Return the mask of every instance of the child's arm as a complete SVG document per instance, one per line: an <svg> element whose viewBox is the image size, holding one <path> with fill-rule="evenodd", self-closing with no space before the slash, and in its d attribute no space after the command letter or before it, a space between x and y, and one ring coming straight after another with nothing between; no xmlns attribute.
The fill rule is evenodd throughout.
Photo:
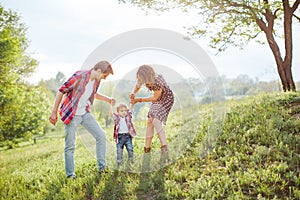
<svg viewBox="0 0 300 200"><path fill-rule="evenodd" d="M112 117L114 113L113 108L113 103L111 103L110 106L110 114Z"/></svg>
<svg viewBox="0 0 300 200"><path fill-rule="evenodd" d="M133 105L134 104L130 103L129 111L132 111L133 109Z"/></svg>

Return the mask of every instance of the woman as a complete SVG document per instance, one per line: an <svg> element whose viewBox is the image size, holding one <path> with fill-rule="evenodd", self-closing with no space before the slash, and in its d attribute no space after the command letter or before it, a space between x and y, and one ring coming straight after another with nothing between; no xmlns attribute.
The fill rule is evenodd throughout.
<svg viewBox="0 0 300 200"><path fill-rule="evenodd" d="M161 150L162 154L166 153L168 148L165 133L163 126L166 122L170 111L173 105L174 101L174 96L172 91L167 84L162 75L157 75L152 67L148 65L143 65L138 68L137 74L137 83L134 90L130 95L131 102L132 104L144 102L152 102L151 106L148 113L148 118L146 134L146 138L144 150L145 153L149 153L151 149L151 144L154 133L154 127L161 142ZM149 90L154 92L153 96L145 98L139 98L134 96L138 92L142 85L145 85Z"/></svg>

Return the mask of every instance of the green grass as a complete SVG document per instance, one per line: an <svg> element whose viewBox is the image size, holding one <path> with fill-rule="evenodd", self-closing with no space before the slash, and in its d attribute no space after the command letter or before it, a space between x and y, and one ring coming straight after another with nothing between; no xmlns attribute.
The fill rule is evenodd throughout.
<svg viewBox="0 0 300 200"><path fill-rule="evenodd" d="M152 173L132 173L124 171L117 171L109 164L110 173L97 175L96 161L91 151L79 140L77 144L75 156L77 180L69 180L65 178L63 153L64 145L64 139L60 137L54 137L50 140L38 140L36 145L29 145L15 149L0 151L0 191L1 199L300 199L300 123L298 118L293 117L298 111L297 103L300 93L265 94L237 101L230 101L226 103L227 114L222 124L216 119L212 113L217 107L213 105L202 106L197 109L186 109L182 112L172 113L169 119L166 129L172 161L170 165L160 168L156 156L159 149L159 142L156 136L153 145L154 152L149 167L147 158L142 155L144 140L136 138L134 142L136 157L141 156L135 162L134 171L140 172L143 167L148 166ZM139 125L137 121L136 126L141 139L144 133L143 122ZM107 138L111 141L112 133L111 127L107 131ZM108 151L108 162L113 164L114 158ZM109 151L115 151L114 146Z"/></svg>

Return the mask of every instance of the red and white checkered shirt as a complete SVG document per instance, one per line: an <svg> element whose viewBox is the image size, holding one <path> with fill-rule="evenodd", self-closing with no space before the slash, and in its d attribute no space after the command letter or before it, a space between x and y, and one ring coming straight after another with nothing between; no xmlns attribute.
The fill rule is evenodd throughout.
<svg viewBox="0 0 300 200"><path fill-rule="evenodd" d="M132 120L132 112L130 111L128 111L128 113L125 117L125 121L127 125L129 132L129 133L131 136L132 137L136 136L136 132L133 125ZM113 113L114 127L114 132L113 137L116 142L117 144L118 142L118 134L120 126L120 116L115 113Z"/></svg>
<svg viewBox="0 0 300 200"><path fill-rule="evenodd" d="M79 100L85 91L85 88L90 79L90 77L92 70L88 70L86 71L78 71L73 74L60 88L59 91L66 95L61 105L59 114L60 112L61 119L66 125L71 122L75 115ZM100 81L96 80L95 79L95 83L94 83L92 95L90 96L89 101L92 106L94 99L94 95L96 94L100 84ZM89 112L88 108L86 112Z"/></svg>

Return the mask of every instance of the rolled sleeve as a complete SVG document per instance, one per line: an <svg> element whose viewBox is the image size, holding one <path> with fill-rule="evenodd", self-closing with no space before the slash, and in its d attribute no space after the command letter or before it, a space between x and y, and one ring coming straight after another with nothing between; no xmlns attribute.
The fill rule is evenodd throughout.
<svg viewBox="0 0 300 200"><path fill-rule="evenodd" d="M77 72L71 76L59 89L60 92L64 94L72 90L73 89L75 84L78 79Z"/></svg>

